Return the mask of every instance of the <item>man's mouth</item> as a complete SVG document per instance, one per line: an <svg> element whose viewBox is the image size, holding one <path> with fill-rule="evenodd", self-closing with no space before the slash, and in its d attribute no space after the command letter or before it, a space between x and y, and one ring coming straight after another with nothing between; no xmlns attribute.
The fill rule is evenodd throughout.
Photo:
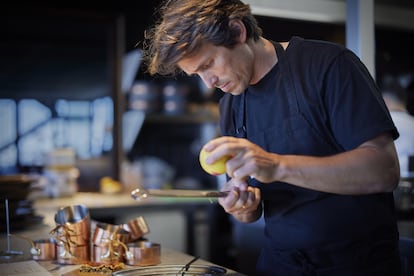
<svg viewBox="0 0 414 276"><path fill-rule="evenodd" d="M228 83L224 83L224 84L219 86L219 89L225 92L229 92L226 90L229 86L230 82L226 82Z"/></svg>

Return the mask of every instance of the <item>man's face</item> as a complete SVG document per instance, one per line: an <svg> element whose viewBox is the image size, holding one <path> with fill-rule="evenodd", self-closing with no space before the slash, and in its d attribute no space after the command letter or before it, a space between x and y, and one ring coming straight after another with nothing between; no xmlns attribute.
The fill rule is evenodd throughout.
<svg viewBox="0 0 414 276"><path fill-rule="evenodd" d="M240 43L231 49L225 47L208 44L204 45L195 55L185 58L178 62L178 65L186 74L191 75L196 74L200 76L200 77L208 88L216 87L220 89L224 92L236 95L243 93L249 84L253 75L253 55L247 44Z"/></svg>

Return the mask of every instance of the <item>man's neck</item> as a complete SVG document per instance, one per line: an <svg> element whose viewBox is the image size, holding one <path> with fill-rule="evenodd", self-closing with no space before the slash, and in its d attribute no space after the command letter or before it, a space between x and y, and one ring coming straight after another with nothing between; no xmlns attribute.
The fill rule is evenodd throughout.
<svg viewBox="0 0 414 276"><path fill-rule="evenodd" d="M273 45L270 41L263 38L261 38L257 41L252 42L252 48L255 54L255 59L254 63L255 69L254 71L255 73L250 84L255 84L261 80L274 66L278 60L275 49Z"/></svg>

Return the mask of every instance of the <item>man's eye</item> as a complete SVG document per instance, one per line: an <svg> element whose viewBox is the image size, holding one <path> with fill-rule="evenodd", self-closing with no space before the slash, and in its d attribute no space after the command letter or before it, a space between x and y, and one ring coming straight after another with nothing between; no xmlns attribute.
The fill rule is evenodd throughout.
<svg viewBox="0 0 414 276"><path fill-rule="evenodd" d="M202 68L204 70L205 70L211 67L212 63L212 61L209 61L209 62L203 65Z"/></svg>

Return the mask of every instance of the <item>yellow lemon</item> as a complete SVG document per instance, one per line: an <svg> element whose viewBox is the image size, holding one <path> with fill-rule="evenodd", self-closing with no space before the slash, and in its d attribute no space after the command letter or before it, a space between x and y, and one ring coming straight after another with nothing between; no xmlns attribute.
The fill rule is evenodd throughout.
<svg viewBox="0 0 414 276"><path fill-rule="evenodd" d="M200 151L199 158L200 164L203 169L208 173L212 175L220 175L225 173L226 171L226 163L229 158L228 156L223 157L215 162L211 164L206 164L205 160L210 153L203 149Z"/></svg>
<svg viewBox="0 0 414 276"><path fill-rule="evenodd" d="M122 185L120 182L115 180L108 176L105 176L101 178L100 183L100 192L101 192L105 194L109 194L118 193L122 191Z"/></svg>

